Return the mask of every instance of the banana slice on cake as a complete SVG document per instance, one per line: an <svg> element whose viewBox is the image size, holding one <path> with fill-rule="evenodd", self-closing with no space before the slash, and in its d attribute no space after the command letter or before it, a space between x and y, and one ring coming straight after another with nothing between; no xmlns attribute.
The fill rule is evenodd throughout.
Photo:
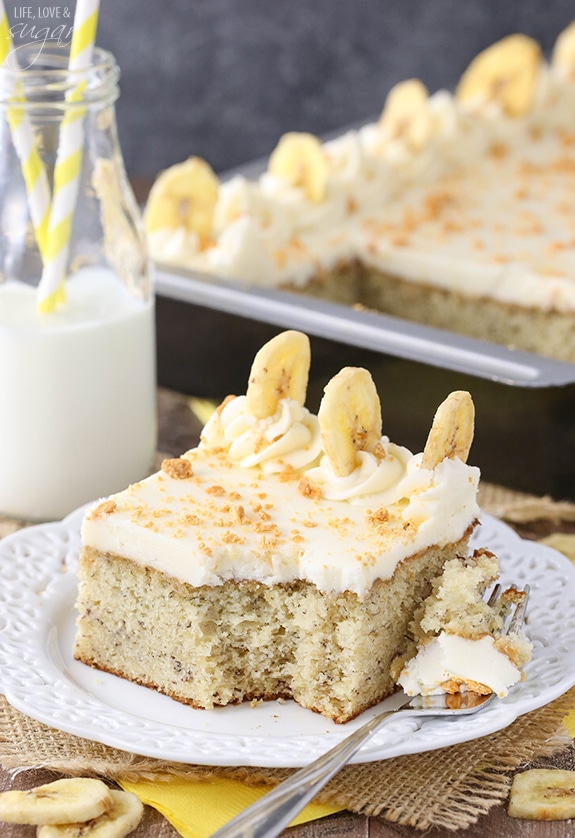
<svg viewBox="0 0 575 838"><path fill-rule="evenodd" d="M567 77L571 79L575 78L575 21L574 21L560 33L555 43L551 59L553 66L558 67Z"/></svg>
<svg viewBox="0 0 575 838"><path fill-rule="evenodd" d="M288 330L277 335L260 348L255 357L251 368L246 395L249 410L257 419L263 419L274 414L281 399L291 398L303 405L306 397L311 355L309 338L303 332Z"/></svg>
<svg viewBox="0 0 575 838"><path fill-rule="evenodd" d="M302 189L309 200L314 203L320 203L324 200L326 193L328 170L328 161L321 143L317 137L308 133L289 132L282 136L278 144L270 156L268 164L268 170L271 174L286 179L291 185Z"/></svg>
<svg viewBox="0 0 575 838"><path fill-rule="evenodd" d="M388 136L394 139L402 138L410 146L416 149L421 147L429 137L432 129L431 115L428 106L429 93L425 85L418 79L414 78L398 83L389 91L378 123Z"/></svg>
<svg viewBox="0 0 575 838"><path fill-rule="evenodd" d="M27 790L19 790L7 791L0 794L0 821L11 823L35 825L46 824L79 823L89 821L100 816L111 809L113 805L112 791L101 780L89 778L62 779Z"/></svg>
<svg viewBox="0 0 575 838"><path fill-rule="evenodd" d="M357 452L362 451L372 451L381 440L382 430L381 405L373 379L367 370L357 367L345 367L329 381L325 388L318 414L322 443L325 452L336 475L345 476L351 473L357 465Z"/></svg>
<svg viewBox="0 0 575 838"><path fill-rule="evenodd" d="M159 175L150 192L144 214L144 225L147 233L166 228L173 229L184 228L189 232L195 232L202 241L209 239L212 231L213 216L219 193L219 180L209 165L199 157L190 157L187 161L170 167Z"/></svg>
<svg viewBox="0 0 575 838"><path fill-rule="evenodd" d="M462 75L456 90L456 97L459 101L471 104L498 103L508 116L520 116L528 111L533 99L537 77L542 61L542 54L538 43L530 37L520 34L515 34L506 37L487 48L476 56Z"/></svg>
<svg viewBox="0 0 575 838"><path fill-rule="evenodd" d="M422 468L433 469L444 459L457 457L466 463L473 439L474 431L474 405L470 395L467 391L453 391L437 409L424 450L421 464Z"/></svg>
<svg viewBox="0 0 575 838"><path fill-rule="evenodd" d="M510 793L508 812L509 817L543 820L561 820L575 818L575 771L556 769L530 769L514 776Z"/></svg>

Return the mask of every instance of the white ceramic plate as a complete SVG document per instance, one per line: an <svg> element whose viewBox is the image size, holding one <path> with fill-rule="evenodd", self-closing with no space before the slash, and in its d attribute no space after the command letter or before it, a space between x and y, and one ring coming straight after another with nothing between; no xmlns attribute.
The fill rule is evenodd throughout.
<svg viewBox="0 0 575 838"><path fill-rule="evenodd" d="M80 541L79 532L81 509L61 522L40 525L22 530L0 541L0 690L13 706L32 717L58 729L142 755L181 762L211 765L301 766L316 758L385 706L386 702L341 727L291 702L269 702L252 707L248 704L207 711L195 710L145 688L92 669L73 660L76 583L75 571ZM503 582L530 583L532 591L529 609L528 633L535 646L533 660L527 668L528 680L512 689L506 699L496 701L479 714L468 718L434 719L398 718L378 733L357 753L354 762L366 762L443 747L480 737L506 727L520 715L548 703L575 684L575 568L565 557L550 548L520 539L513 530L495 519L485 515L473 538L475 546L487 546L500 557Z"/></svg>

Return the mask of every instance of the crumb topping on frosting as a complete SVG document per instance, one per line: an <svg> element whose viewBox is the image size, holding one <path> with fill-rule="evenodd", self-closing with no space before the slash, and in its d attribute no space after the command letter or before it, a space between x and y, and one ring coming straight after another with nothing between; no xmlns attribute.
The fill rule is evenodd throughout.
<svg viewBox="0 0 575 838"><path fill-rule="evenodd" d="M180 458L165 459L162 461L161 468L167 475L175 479L186 479L192 476L193 472L191 463L188 459Z"/></svg>
<svg viewBox="0 0 575 838"><path fill-rule="evenodd" d="M444 544L462 538L478 514L476 502L477 470L457 460L446 460L432 472L414 467L412 474L396 502L376 505L372 496L367 503L329 500L300 490L303 478L296 474L288 481L277 475L264 475L256 469L221 469L222 453L200 448L186 453L184 460L191 462L191 475L184 480L161 471L94 507L83 522L83 542L108 552L118 552L140 562L148 563L190 584L219 584L229 578L251 578L271 584L305 578L327 591L350 590L362 596L377 578L391 578L396 564L404 558L434 544Z"/></svg>
<svg viewBox="0 0 575 838"><path fill-rule="evenodd" d="M113 499L109 499L101 502L91 509L89 513L92 519L98 519L103 517L103 516L112 514L116 509L116 503Z"/></svg>
<svg viewBox="0 0 575 838"><path fill-rule="evenodd" d="M366 369L346 367L327 384L317 417L302 405L306 394L308 362L307 337L290 330L275 337L257 353L247 387L251 397L234 397L212 415L202 433L200 445L177 458L163 460L162 470L98 505L85 516L82 529L83 544L149 565L195 586L220 584L229 579L247 579L271 584L306 580L327 591L351 591L363 597L377 579L390 579L400 561L432 546L442 547L467 537L479 513L476 499L479 471L465 463L473 435L473 405L469 393L455 391L438 407L424 451L416 455L382 437L381 409L374 383ZM253 442L266 439L255 459ZM288 470L283 465L283 455L290 458Z"/></svg>

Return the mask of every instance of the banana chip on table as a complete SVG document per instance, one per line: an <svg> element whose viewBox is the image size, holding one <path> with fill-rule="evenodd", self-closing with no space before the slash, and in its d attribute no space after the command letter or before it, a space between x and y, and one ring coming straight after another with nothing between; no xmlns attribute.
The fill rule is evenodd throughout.
<svg viewBox="0 0 575 838"><path fill-rule="evenodd" d="M111 790L113 804L111 809L97 818L85 823L50 825L39 826L37 833L37 838L124 838L137 828L143 814L143 805L140 800L135 794L123 791Z"/></svg>
<svg viewBox="0 0 575 838"><path fill-rule="evenodd" d="M308 133L290 132L283 135L270 156L268 164L268 171L273 175L284 178L291 185L302 189L307 198L313 203L320 203L324 200L326 193L328 170L328 161L320 140L315 136Z"/></svg>
<svg viewBox="0 0 575 838"><path fill-rule="evenodd" d="M97 779L85 778L62 779L27 790L17 790L7 791L0 794L0 820L8 823L27 824L31 825L73 823L89 821L100 816L110 810L113 805L112 792L105 783Z"/></svg>
<svg viewBox="0 0 575 838"><path fill-rule="evenodd" d="M509 817L540 820L563 820L575 818L575 771L556 769L530 769L514 776L510 793L508 812Z"/></svg>
<svg viewBox="0 0 575 838"><path fill-rule="evenodd" d="M473 59L463 74L456 89L456 99L471 105L490 103L497 103L508 116L520 116L528 111L533 100L538 72L542 63L541 49L535 40L522 34L513 34L502 39L481 52Z"/></svg>

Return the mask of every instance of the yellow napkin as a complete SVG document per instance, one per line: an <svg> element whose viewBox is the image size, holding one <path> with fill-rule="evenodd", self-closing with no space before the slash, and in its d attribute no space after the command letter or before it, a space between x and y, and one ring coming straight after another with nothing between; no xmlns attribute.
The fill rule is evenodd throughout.
<svg viewBox="0 0 575 838"><path fill-rule="evenodd" d="M573 738L575 738L575 705L567 715L564 720L565 725L569 734Z"/></svg>
<svg viewBox="0 0 575 838"><path fill-rule="evenodd" d="M266 793L271 787L261 787L253 788L235 780L220 778L204 781L192 780L180 777L170 777L165 780L128 782L121 780L120 784L124 790L135 793L143 803L152 806L160 812L184 838L206 838ZM308 822L342 810L342 807L311 802L294 820L292 825Z"/></svg>

